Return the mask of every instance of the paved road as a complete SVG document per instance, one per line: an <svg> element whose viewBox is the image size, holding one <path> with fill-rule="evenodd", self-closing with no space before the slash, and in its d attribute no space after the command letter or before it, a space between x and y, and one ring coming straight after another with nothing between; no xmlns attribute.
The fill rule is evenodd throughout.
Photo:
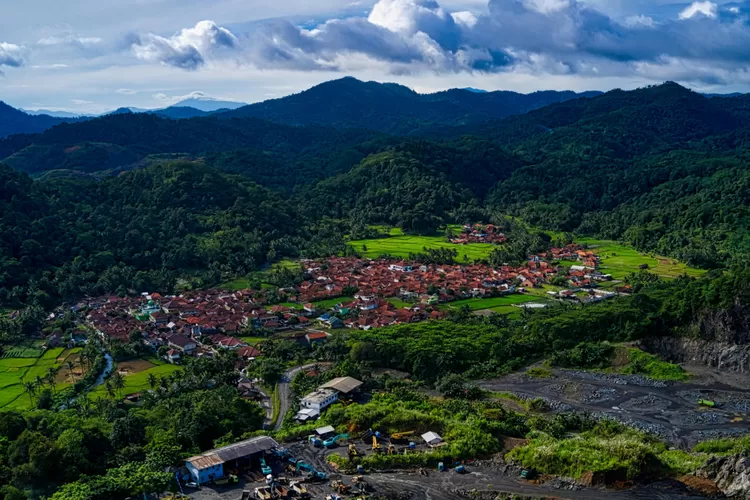
<svg viewBox="0 0 750 500"><path fill-rule="evenodd" d="M278 391L280 402L280 410L274 428L275 430L279 430L283 423L285 416L289 409L291 402L291 394L290 383L296 375L298 373L303 370L317 366L324 366L331 363L312 363L309 364L293 368L286 371L278 384Z"/></svg>

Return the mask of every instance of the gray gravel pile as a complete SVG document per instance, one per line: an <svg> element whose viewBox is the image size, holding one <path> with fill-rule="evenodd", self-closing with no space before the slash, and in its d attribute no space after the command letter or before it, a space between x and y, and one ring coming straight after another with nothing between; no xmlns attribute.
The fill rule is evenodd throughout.
<svg viewBox="0 0 750 500"><path fill-rule="evenodd" d="M728 418L722 414L708 411L688 411L686 412L676 412L670 416L670 422L676 425L683 426L716 425L728 423Z"/></svg>
<svg viewBox="0 0 750 500"><path fill-rule="evenodd" d="M648 387L664 388L669 386L668 382L653 379L640 375L628 375L614 374L595 372L591 372L576 370L564 370L565 374L587 380L597 380L604 381L618 385L634 385Z"/></svg>
<svg viewBox="0 0 750 500"><path fill-rule="evenodd" d="M582 401L586 403L599 403L612 400L617 398L621 396L621 392L614 388L599 388L590 393L584 394Z"/></svg>
<svg viewBox="0 0 750 500"><path fill-rule="evenodd" d="M620 407L627 410L634 410L659 411L668 409L672 404L670 401L659 397L653 394L648 395L635 398L620 404Z"/></svg>

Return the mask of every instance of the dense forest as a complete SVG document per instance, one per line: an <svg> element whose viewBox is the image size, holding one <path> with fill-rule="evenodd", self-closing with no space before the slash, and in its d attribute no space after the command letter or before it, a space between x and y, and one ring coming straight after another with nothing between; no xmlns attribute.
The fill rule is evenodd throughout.
<svg viewBox="0 0 750 500"><path fill-rule="evenodd" d="M381 223L418 233L432 233L440 224L486 219L493 214L513 215L533 227L616 239L708 269L746 260L750 247L747 235L749 179L744 167L750 124L748 97L708 98L672 83L627 92L617 90L591 98L569 100L503 120L448 128L434 120L423 138L405 138L372 131L272 124L253 118L202 118L171 120L145 114L119 114L79 123L61 125L38 135L15 135L1 142L3 230L0 302L20 304L32 296L66 298L80 294L156 285L167 289L176 277L195 271L241 275L283 256L312 255L343 248L343 237L353 227ZM290 111L307 97L312 107L324 89L316 88L289 101ZM365 84L369 92L383 89ZM406 90L385 88L400 95ZM14 170L34 175L36 181Z"/></svg>

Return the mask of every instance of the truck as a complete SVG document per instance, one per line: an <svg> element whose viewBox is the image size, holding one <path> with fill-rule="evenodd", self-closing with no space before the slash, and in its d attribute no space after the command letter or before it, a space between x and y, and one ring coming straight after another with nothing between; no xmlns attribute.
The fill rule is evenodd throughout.
<svg viewBox="0 0 750 500"><path fill-rule="evenodd" d="M712 408L714 408L717 406L715 402L710 400L704 399L699 399L697 403L701 406Z"/></svg>

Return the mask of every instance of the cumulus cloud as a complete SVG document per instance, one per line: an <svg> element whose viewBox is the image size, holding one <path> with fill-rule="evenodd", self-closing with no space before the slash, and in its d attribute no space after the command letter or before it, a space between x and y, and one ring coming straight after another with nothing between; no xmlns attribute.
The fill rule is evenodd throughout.
<svg viewBox="0 0 750 500"><path fill-rule="evenodd" d="M27 50L25 47L5 42L0 42L0 66L15 67L19 67L25 65Z"/></svg>
<svg viewBox="0 0 750 500"><path fill-rule="evenodd" d="M184 29L168 38L153 34L135 37L131 42L131 47L136 57L145 61L158 62L168 65L190 70L197 69L216 53L237 48L239 44L237 37L227 29L219 26L212 21L201 21L191 28Z"/></svg>
<svg viewBox="0 0 750 500"><path fill-rule="evenodd" d="M723 79L750 65L750 26L744 5L720 7L711 1L696 1L674 18L656 20L642 14L620 20L612 18L582 0L488 0L487 10L481 14L462 11L451 12L435 0L379 0L365 17L332 19L311 28L304 28L283 20L260 23L249 32L236 34L210 21L203 21L168 38L152 34L136 37L131 50L141 59L191 70L198 69L208 61L225 59L262 68L349 70L364 65L384 64L393 73L420 72L498 72L517 71L545 74L573 74L611 76L661 74L657 68L689 76L688 68L704 68L692 73L692 81L712 82L714 77Z"/></svg>
<svg viewBox="0 0 750 500"><path fill-rule="evenodd" d="M679 18L683 20L692 18L698 15L701 15L712 19L717 17L719 8L718 5L710 1L700 1L693 3L682 11L679 15Z"/></svg>

